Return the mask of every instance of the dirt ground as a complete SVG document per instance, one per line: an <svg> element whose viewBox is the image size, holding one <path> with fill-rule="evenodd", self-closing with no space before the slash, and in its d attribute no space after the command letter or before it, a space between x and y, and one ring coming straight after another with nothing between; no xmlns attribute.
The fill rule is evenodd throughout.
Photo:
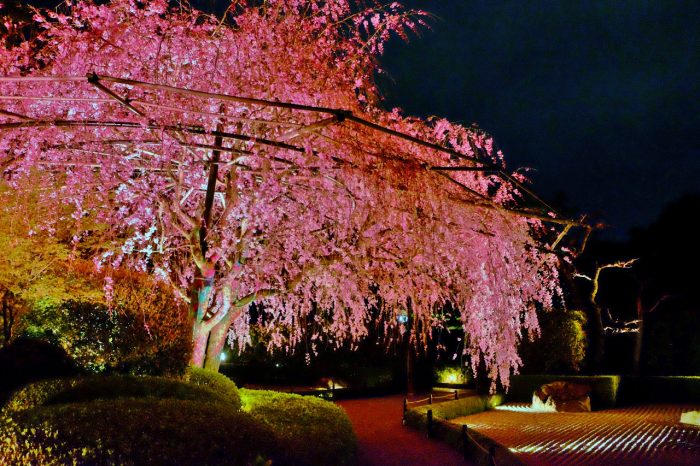
<svg viewBox="0 0 700 466"><path fill-rule="evenodd" d="M440 441L427 439L425 435L402 425L402 395L396 395L387 397L347 400L336 402L345 409L349 416L358 438L359 449L357 465L362 466L431 466L471 465L460 453Z"/></svg>

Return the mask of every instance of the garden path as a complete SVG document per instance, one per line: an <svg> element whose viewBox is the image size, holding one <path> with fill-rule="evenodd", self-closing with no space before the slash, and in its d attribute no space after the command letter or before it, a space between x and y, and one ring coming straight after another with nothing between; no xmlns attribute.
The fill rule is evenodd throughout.
<svg viewBox="0 0 700 466"><path fill-rule="evenodd" d="M403 394L376 398L342 400L337 402L348 414L358 438L358 450L357 465L362 466L460 466L473 464L466 461L460 453L449 446L436 440L427 439L425 434L412 430L402 425L402 406Z"/></svg>

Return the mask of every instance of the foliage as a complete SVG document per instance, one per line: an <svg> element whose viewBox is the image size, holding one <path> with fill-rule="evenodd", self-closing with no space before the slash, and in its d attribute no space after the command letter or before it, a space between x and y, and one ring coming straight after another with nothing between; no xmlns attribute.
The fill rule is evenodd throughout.
<svg viewBox="0 0 700 466"><path fill-rule="evenodd" d="M339 406L317 398L269 391L240 389L243 410L270 427L279 437L283 445L283 449L289 456L288 460L293 464L321 465L334 464L352 464L356 447L356 439L347 415Z"/></svg>
<svg viewBox="0 0 700 466"><path fill-rule="evenodd" d="M676 404L681 403L693 403L697 404L700 400L700 376L657 376L645 377L625 376L621 382L619 398L624 404L657 403L663 402Z"/></svg>
<svg viewBox="0 0 700 466"><path fill-rule="evenodd" d="M477 413L496 407L503 403L504 399L503 395L498 394L492 395L468 396L460 399L441 402L430 405L424 405L411 409L407 412L414 416L425 416L428 410L432 410L434 418L447 420L459 417Z"/></svg>
<svg viewBox="0 0 700 466"><path fill-rule="evenodd" d="M435 378L438 383L457 384L466 384L470 382L471 378L467 367L463 367L450 365L442 365L434 368L434 374Z"/></svg>
<svg viewBox="0 0 700 466"><path fill-rule="evenodd" d="M538 312L538 318L540 325L540 336L532 341L523 340L520 351L523 361L523 368L522 373L567 373L578 372L586 355L587 338L584 329L586 325L586 316L584 311L555 309L548 312Z"/></svg>
<svg viewBox="0 0 700 466"><path fill-rule="evenodd" d="M241 409L241 399L238 388L232 380L222 374L205 369L194 367L190 367L187 374L187 378L190 383L208 388L214 391L224 398L226 402L236 409Z"/></svg>
<svg viewBox="0 0 700 466"><path fill-rule="evenodd" d="M694 375L700 373L700 332L696 329L700 328L700 312L698 312L696 299L693 295L687 302L674 301L652 313L646 314L644 325L644 345L642 349L642 369L644 374L652 375Z"/></svg>
<svg viewBox="0 0 700 466"><path fill-rule="evenodd" d="M0 282L0 319L2 319L2 330L0 333L0 347L8 346L16 334L19 327L21 317L26 311L26 306L24 302L14 295L15 294Z"/></svg>
<svg viewBox="0 0 700 466"><path fill-rule="evenodd" d="M39 99L10 101L6 110L43 121L29 126L11 116L3 117L0 164L13 189L25 189L29 173L40 173L43 186L51 187L40 200L72 207L71 217L112 227L101 238L96 262L150 271L188 297L193 286L198 293L190 302L195 319L193 360L200 366L209 347L219 351L231 322L240 341L246 342L246 307L255 300L268 310L266 324L276 332L271 344L290 347L318 334L305 335L303 322L311 320L337 340L355 342L367 334L371 308L379 309L382 323L397 327L396 316L411 308L415 332L425 338L442 319L436 311L449 301L459 307L474 364L483 359L492 379L507 379L520 360L516 352L522 329L537 329L537 303L549 307L558 291L557 258L539 246L539 238L549 232L538 219L549 215L508 211L522 202L523 175L506 173L502 155L488 134L439 119L421 120L382 110L374 78L379 72L377 58L391 36L405 37L425 22L425 13L405 10L396 2L353 10L350 0L270 0L263 3L236 1L223 22L185 7L169 9L166 1L114 0L103 6L81 1L60 12L40 12L35 20L43 29L37 37L17 45L4 35L0 44L0 74L18 77L75 77L71 80L7 81L0 83L2 94L33 96ZM265 99L270 102L183 94L172 87ZM484 167L488 170L457 170L443 176L426 168L434 166ZM45 229L59 217L55 205L46 209ZM410 135L407 139L375 129L374 123ZM112 80L109 76L156 83L156 87ZM90 233L82 228L76 235L79 241ZM109 93L126 98L118 105ZM68 98L43 100L49 94Z"/></svg>
<svg viewBox="0 0 700 466"><path fill-rule="evenodd" d="M11 414L29 409L46 404L52 398L77 384L80 379L70 378L61 378L57 379L49 379L31 383L21 388L12 394L2 408L4 413Z"/></svg>
<svg viewBox="0 0 700 466"><path fill-rule="evenodd" d="M74 252L79 252L70 246L70 232L73 223L65 221L63 215L59 215L53 225L51 235L41 234L41 225L46 215L37 190L25 189L21 192L8 188L7 184L3 179L0 183L0 287L6 288L29 307L54 305L68 299L99 300L102 294L101 287L93 286L81 267L69 260ZM37 180L31 174L28 186Z"/></svg>
<svg viewBox="0 0 700 466"><path fill-rule="evenodd" d="M94 455L93 449L83 448L72 448L66 445L58 439L58 432L44 426L28 427L20 425L7 415L0 415L0 464L7 465L30 465L39 464L45 466L59 466L89 461Z"/></svg>
<svg viewBox="0 0 700 466"><path fill-rule="evenodd" d="M14 427L1 433L11 445L12 458L41 458L47 450L54 456L44 456L62 464L69 464L74 460L79 464L250 464L270 458L276 464L322 465L329 464L347 464L353 459L355 440L350 423L342 409L322 400L278 393L242 390L246 413L240 413L238 404L230 402L236 386L231 382L201 369L189 370L190 383L158 377L104 376L46 381L31 385L17 392L6 406L3 414Z"/></svg>
<svg viewBox="0 0 700 466"><path fill-rule="evenodd" d="M42 427L59 433L56 440L48 439L43 443L44 448L51 447L62 453L64 448L92 451L90 457L84 460L78 459L78 464L103 465L119 464L136 465L206 464L211 465L249 465L262 458L273 458L277 456L278 446L266 428L246 413L242 413L225 404L173 399L123 399L99 400L77 403L42 406L16 415L17 422L24 428Z"/></svg>
<svg viewBox="0 0 700 466"><path fill-rule="evenodd" d="M57 305L43 308L37 307L25 316L26 325L25 334L34 338L42 338L66 350L81 368L94 373L109 371L115 371L139 374L161 374L182 373L188 362L190 349L186 338L189 328L186 323L180 321L180 335L175 334L175 339L166 332L178 322L174 319L162 321L166 324L165 330L158 326L156 322L151 326L129 310L119 306L111 311L103 304L87 302L66 301ZM172 309L156 309L148 312L154 315L157 311L174 313Z"/></svg>
<svg viewBox="0 0 700 466"><path fill-rule="evenodd" d="M150 398L188 400L217 403L231 404L229 396L216 390L212 387L204 387L178 380L161 377L112 375L114 376L94 376L77 380L71 386L48 398L44 404L57 404L82 402L103 399L130 398Z"/></svg>
<svg viewBox="0 0 700 466"><path fill-rule="evenodd" d="M617 405L620 385L622 377L617 375L582 376L560 375L518 375L513 377L511 386L507 396L507 401L531 402L533 393L543 385L556 381L562 381L588 385L592 387L591 400L593 409L606 409L615 407Z"/></svg>

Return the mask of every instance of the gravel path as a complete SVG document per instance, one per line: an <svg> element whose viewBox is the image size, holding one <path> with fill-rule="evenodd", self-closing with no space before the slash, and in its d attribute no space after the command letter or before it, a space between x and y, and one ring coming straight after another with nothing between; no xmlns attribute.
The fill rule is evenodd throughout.
<svg viewBox="0 0 700 466"><path fill-rule="evenodd" d="M338 401L348 414L357 435L359 447L357 465L362 466L455 466L472 465L466 462L461 454L447 445L436 440L427 439L425 435L402 425L402 395L384 397Z"/></svg>
<svg viewBox="0 0 700 466"><path fill-rule="evenodd" d="M524 404L507 404L492 410L452 420L455 424L467 424L471 428L495 440L515 452L524 463L534 466L579 466L590 465L639 466L645 465L666 466L691 466L700 465L700 428L684 425L679 422L681 412L698 409L698 406L675 405L646 405L619 408L588 413L542 413L534 412Z"/></svg>

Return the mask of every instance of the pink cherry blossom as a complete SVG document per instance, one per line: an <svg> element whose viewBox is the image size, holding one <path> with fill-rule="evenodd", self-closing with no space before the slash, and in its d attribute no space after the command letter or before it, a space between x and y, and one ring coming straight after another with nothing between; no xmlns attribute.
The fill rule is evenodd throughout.
<svg viewBox="0 0 700 466"><path fill-rule="evenodd" d="M88 218L111 227L95 257L97 263L146 271L169 283L193 307L195 364L215 364L225 339L247 341L249 304L259 302L271 317L272 344L293 347L304 337L303 320L314 319L339 343L355 343L366 335L374 306L389 329L410 305L415 341L425 342L430 328L443 324L441 310L448 301L459 309L473 367L484 361L492 380L506 381L521 363L516 350L524 329L537 333L536 306L548 308L559 293L556 257L539 243L549 230L546 215L519 212L523 178L507 176L501 155L488 134L440 119L422 120L382 109L374 78L379 70L377 58L390 36L406 37L425 24L426 14L407 10L397 3L352 9L349 0L267 0L262 8L235 0L224 22L185 7L170 10L166 1L114 0L105 6L81 1L60 12L39 12L35 19L42 32L27 41L5 35L0 48L0 169L11 186L23 189L30 174L41 174L47 229L57 220L59 204L72 206L74 219Z"/></svg>

